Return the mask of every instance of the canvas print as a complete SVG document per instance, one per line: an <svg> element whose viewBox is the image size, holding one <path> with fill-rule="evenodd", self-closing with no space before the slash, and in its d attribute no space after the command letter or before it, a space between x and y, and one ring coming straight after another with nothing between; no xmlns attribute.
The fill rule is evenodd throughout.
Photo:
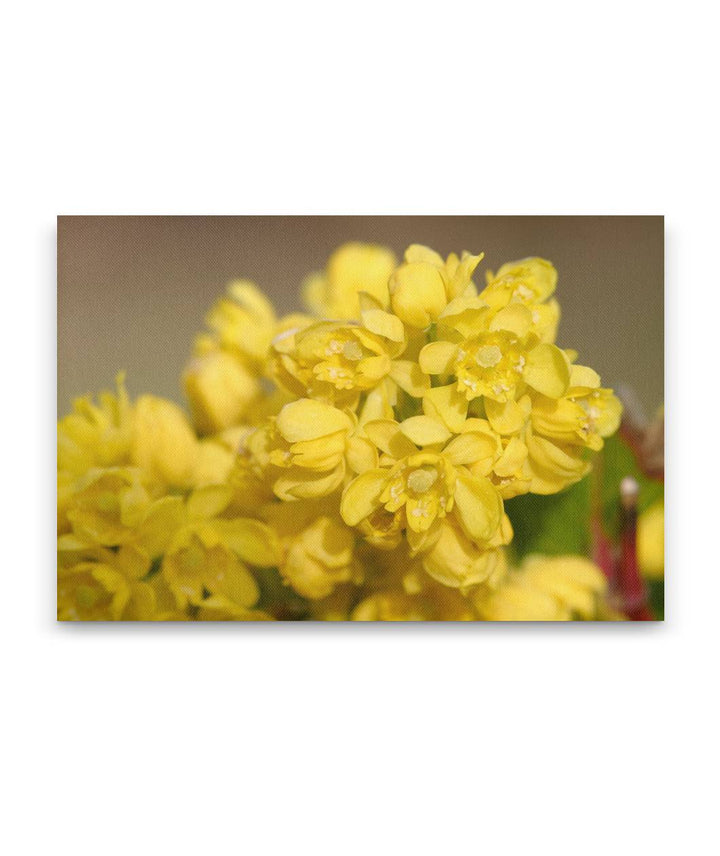
<svg viewBox="0 0 720 856"><path fill-rule="evenodd" d="M57 611L61 621L644 621L664 618L663 391L663 221L657 217L59 217L58 227Z"/></svg>

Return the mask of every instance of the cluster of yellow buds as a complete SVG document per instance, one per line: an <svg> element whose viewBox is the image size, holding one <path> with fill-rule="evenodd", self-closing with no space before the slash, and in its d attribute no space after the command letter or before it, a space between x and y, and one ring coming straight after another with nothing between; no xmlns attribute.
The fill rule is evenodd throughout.
<svg viewBox="0 0 720 856"><path fill-rule="evenodd" d="M576 363L577 354L555 345L560 309L554 297L557 275L551 263L535 257L503 265L479 290L473 279L483 254L442 257L425 246L410 245L400 263L385 247L352 243L337 249L323 272L309 276L302 289L307 311L280 317L255 284L236 280L212 309L182 378L191 416L171 402L146 394L131 403L120 375L116 394L104 393L97 404L81 398L58 426L58 610L60 619L558 620L604 618L602 573L582 558L529 559L518 569L509 568L506 548L514 537L504 502L525 493L554 494L587 475L591 456L618 427L622 406L593 370Z"/></svg>

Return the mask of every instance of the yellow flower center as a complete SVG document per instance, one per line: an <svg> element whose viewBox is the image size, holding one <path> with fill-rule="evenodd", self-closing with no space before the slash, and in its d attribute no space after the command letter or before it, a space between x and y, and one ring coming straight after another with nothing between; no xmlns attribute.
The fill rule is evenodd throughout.
<svg viewBox="0 0 720 856"><path fill-rule="evenodd" d="M458 351L455 367L458 389L470 401L482 395L497 401L503 402L513 398L516 386L521 381L525 363L524 349L518 338L504 330L479 335L463 342Z"/></svg>
<svg viewBox="0 0 720 856"><path fill-rule="evenodd" d="M499 347L495 345L480 347L475 356L475 360L478 365L483 368L491 368L497 365L502 360L502 353Z"/></svg>
<svg viewBox="0 0 720 856"><path fill-rule="evenodd" d="M407 485L413 491L420 494L425 492L430 489L437 480L438 474L436 470L426 468L415 470L407 477Z"/></svg>
<svg viewBox="0 0 720 856"><path fill-rule="evenodd" d="M388 483L380 498L386 510L392 514L404 506L408 526L417 532L426 531L437 517L442 518L452 509L455 480L455 471L451 464L440 454L420 452L402 460L391 471Z"/></svg>

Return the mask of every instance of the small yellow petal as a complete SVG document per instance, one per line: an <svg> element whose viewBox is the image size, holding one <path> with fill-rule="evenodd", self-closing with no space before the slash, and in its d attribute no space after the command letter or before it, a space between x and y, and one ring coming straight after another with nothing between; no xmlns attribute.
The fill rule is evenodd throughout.
<svg viewBox="0 0 720 856"><path fill-rule="evenodd" d="M277 427L286 441L292 443L313 439L344 430L351 430L352 422L346 414L330 405L309 399L301 399L284 406L277 417Z"/></svg>
<svg viewBox="0 0 720 856"><path fill-rule="evenodd" d="M445 307L447 302L444 280L439 270L428 262L414 262L401 265L392 276L389 284L393 311L407 325L424 330L431 322L436 320Z"/></svg>
<svg viewBox="0 0 720 856"><path fill-rule="evenodd" d="M551 398L560 398L567 391L570 378L569 364L566 356L559 348L551 344L541 344L528 353L523 373L523 378L527 384L539 392Z"/></svg>
<svg viewBox="0 0 720 856"><path fill-rule="evenodd" d="M421 447L436 444L443 444L450 438L451 434L444 424L436 419L428 416L414 416L403 421L400 425L400 429L405 436L409 438L412 442Z"/></svg>
<svg viewBox="0 0 720 856"><path fill-rule="evenodd" d="M373 443L383 452L398 460L404 457L417 453L417 447L403 434L398 423L392 420L374 420L364 424L364 431Z"/></svg>
<svg viewBox="0 0 720 856"><path fill-rule="evenodd" d="M438 341L427 344L421 351L419 357L419 364L423 372L435 375L452 373L458 352L458 346L454 343L443 341Z"/></svg>
<svg viewBox="0 0 720 856"><path fill-rule="evenodd" d="M468 473L459 471L455 491L455 502L454 511L468 536L481 541L489 541L499 527L503 511L502 499L496 489L487 478L472 476Z"/></svg>
<svg viewBox="0 0 720 856"><path fill-rule="evenodd" d="M360 474L378 466L378 458L376 446L370 440L358 436L354 436L348 440L346 448L346 457L348 465L353 472Z"/></svg>
<svg viewBox="0 0 720 856"><path fill-rule="evenodd" d="M485 409L488 420L493 429L499 433L505 435L517 433L526 425L531 409L531 403L528 396L524 396L518 401L509 400L505 402L499 402L489 399L485 399Z"/></svg>
<svg viewBox="0 0 720 856"><path fill-rule="evenodd" d="M430 381L426 374L423 373L419 364L409 360L394 360L391 366L390 372L390 376L400 388L413 397L420 398L430 389Z"/></svg>
<svg viewBox="0 0 720 856"><path fill-rule="evenodd" d="M490 329L494 331L499 330L505 330L514 333L523 338L531 328L533 319L531 311L524 305L520 303L511 303L496 314L493 319L490 325Z"/></svg>
<svg viewBox="0 0 720 856"><path fill-rule="evenodd" d="M395 342L403 342L405 337L405 331L402 321L397 316L378 308L364 309L361 313L362 322L366 329L375 334L383 337Z"/></svg>
<svg viewBox="0 0 720 856"><path fill-rule="evenodd" d="M572 365L570 369L569 387L572 388L594 389L599 387L601 382L600 377L594 370L588 367L579 365Z"/></svg>
<svg viewBox="0 0 720 856"><path fill-rule="evenodd" d="M445 386L433 388L428 391L423 398L423 411L428 416L441 420L452 433L460 433L467 415L468 403L467 398L458 392L455 384Z"/></svg>
<svg viewBox="0 0 720 856"><path fill-rule="evenodd" d="M273 567L279 562L279 549L275 533L265 524L259 521L248 518L214 520L211 524L223 544L233 551L242 559L252 565L259 567Z"/></svg>
<svg viewBox="0 0 720 856"><path fill-rule="evenodd" d="M345 489L342 496L340 508L341 515L346 524L354 526L367 517L380 505L380 496L387 482L388 471L384 469L374 469L366 472L354 479Z"/></svg>

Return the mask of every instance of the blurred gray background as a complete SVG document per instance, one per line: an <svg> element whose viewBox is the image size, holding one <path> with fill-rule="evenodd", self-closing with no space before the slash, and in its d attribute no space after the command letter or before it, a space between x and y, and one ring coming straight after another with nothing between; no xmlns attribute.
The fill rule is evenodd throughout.
<svg viewBox="0 0 720 856"><path fill-rule="evenodd" d="M662 217L351 216L311 217L59 216L58 221L58 413L67 413L74 397L113 386L117 370L126 369L129 393L151 392L182 402L179 376L207 310L231 278L252 278L283 313L300 307L298 289L306 273L323 268L332 250L346 240L360 240L386 244L400 257L408 243L425 243L445 255L451 251L486 252L475 279L481 286L486 268L494 270L507 261L537 254L552 261L560 272L557 293L563 312L557 344L580 351L580 361L597 369L607 387L623 382L633 386L648 413L663 402L663 294L664 226Z"/></svg>

